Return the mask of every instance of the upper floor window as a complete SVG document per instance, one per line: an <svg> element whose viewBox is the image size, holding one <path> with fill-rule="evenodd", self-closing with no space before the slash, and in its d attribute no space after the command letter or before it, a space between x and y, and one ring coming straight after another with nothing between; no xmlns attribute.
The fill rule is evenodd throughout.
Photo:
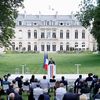
<svg viewBox="0 0 100 100"><path fill-rule="evenodd" d="M34 38L37 39L37 30L34 30Z"/></svg>
<svg viewBox="0 0 100 100"><path fill-rule="evenodd" d="M32 31L28 30L28 38L31 38L31 32Z"/></svg>
<svg viewBox="0 0 100 100"><path fill-rule="evenodd" d="M66 33L66 38L69 39L69 30L67 30Z"/></svg>
<svg viewBox="0 0 100 100"><path fill-rule="evenodd" d="M82 30L82 39L85 39L85 30Z"/></svg>
<svg viewBox="0 0 100 100"><path fill-rule="evenodd" d="M78 39L78 30L75 30L75 39Z"/></svg>
<svg viewBox="0 0 100 100"><path fill-rule="evenodd" d="M60 38L63 39L63 30L60 30Z"/></svg>
<svg viewBox="0 0 100 100"><path fill-rule="evenodd" d="M52 34L52 38L56 38L56 30L53 30Z"/></svg>
<svg viewBox="0 0 100 100"><path fill-rule="evenodd" d="M19 21L19 25L22 25L22 21Z"/></svg>
<svg viewBox="0 0 100 100"><path fill-rule="evenodd" d="M41 32L41 38L45 38L45 33L43 32Z"/></svg>

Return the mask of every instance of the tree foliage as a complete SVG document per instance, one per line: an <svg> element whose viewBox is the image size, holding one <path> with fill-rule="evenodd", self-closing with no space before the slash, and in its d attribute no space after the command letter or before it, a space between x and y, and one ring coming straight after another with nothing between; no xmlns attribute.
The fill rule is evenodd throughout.
<svg viewBox="0 0 100 100"><path fill-rule="evenodd" d="M79 12L76 14L79 20L85 28L88 28L90 25L91 29L91 34L93 34L93 35L96 40L98 44L98 49L100 52L100 0L83 0L80 5L80 12ZM91 25L91 21L92 23L92 28Z"/></svg>
<svg viewBox="0 0 100 100"><path fill-rule="evenodd" d="M14 34L15 20L17 16L18 13L17 8L19 7L23 7L23 0L0 0L0 43L6 46L10 43L10 39L14 36Z"/></svg>

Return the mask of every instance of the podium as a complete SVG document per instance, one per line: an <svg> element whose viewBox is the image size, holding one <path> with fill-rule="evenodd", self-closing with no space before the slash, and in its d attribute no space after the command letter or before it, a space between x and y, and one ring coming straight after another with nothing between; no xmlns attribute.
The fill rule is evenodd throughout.
<svg viewBox="0 0 100 100"><path fill-rule="evenodd" d="M49 64L48 67L48 78L50 78L50 79L54 76L56 76L56 65L52 64Z"/></svg>

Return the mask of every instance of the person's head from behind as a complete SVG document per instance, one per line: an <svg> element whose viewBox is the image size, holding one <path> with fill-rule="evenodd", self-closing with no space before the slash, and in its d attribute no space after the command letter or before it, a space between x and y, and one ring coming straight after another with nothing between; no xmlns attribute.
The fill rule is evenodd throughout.
<svg viewBox="0 0 100 100"><path fill-rule="evenodd" d="M60 83L60 87L64 87L64 84L62 83Z"/></svg>
<svg viewBox="0 0 100 100"><path fill-rule="evenodd" d="M79 100L88 100L86 94L83 94L79 96Z"/></svg>
<svg viewBox="0 0 100 100"><path fill-rule="evenodd" d="M8 96L9 100L14 100L15 96L15 94L14 93L10 93Z"/></svg>
<svg viewBox="0 0 100 100"><path fill-rule="evenodd" d="M46 79L46 76L43 76L43 79Z"/></svg>
<svg viewBox="0 0 100 100"><path fill-rule="evenodd" d="M63 80L66 78L63 76L60 78Z"/></svg>
<svg viewBox="0 0 100 100"><path fill-rule="evenodd" d="M79 75L80 80L82 77L82 75Z"/></svg>

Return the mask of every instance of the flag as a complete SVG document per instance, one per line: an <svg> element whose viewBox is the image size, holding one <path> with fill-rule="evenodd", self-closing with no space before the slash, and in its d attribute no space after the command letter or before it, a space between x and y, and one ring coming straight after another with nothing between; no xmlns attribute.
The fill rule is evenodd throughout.
<svg viewBox="0 0 100 100"><path fill-rule="evenodd" d="M48 70L48 54L46 53L44 53L44 66L43 66L45 70Z"/></svg>

